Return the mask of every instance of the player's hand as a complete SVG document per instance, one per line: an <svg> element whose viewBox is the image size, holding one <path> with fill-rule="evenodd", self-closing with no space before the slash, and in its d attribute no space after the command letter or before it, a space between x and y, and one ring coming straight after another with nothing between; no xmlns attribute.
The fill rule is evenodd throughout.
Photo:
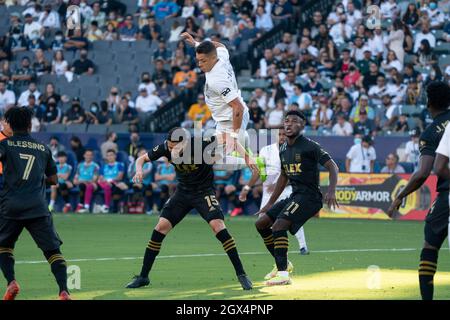
<svg viewBox="0 0 450 320"><path fill-rule="evenodd" d="M194 46L195 46L196 41L194 39L188 32L185 32L180 35L180 36L182 40L183 40L188 44L193 47Z"/></svg>
<svg viewBox="0 0 450 320"><path fill-rule="evenodd" d="M245 202L247 199L248 191L247 191L243 189L242 189L239 195L239 199L241 202Z"/></svg>
<svg viewBox="0 0 450 320"><path fill-rule="evenodd" d="M402 198L396 198L388 209L387 211L387 215L391 218L394 216L395 212L397 212L398 211L401 204L402 204L403 200Z"/></svg>
<svg viewBox="0 0 450 320"><path fill-rule="evenodd" d="M133 182L137 184L142 183L143 177L143 172L141 171L137 171L134 176L133 178Z"/></svg>
<svg viewBox="0 0 450 320"><path fill-rule="evenodd" d="M269 209L269 208L266 204L266 206L262 208L257 212L253 215L260 216L264 214L266 214Z"/></svg>
<svg viewBox="0 0 450 320"><path fill-rule="evenodd" d="M328 190L325 196L325 201L327 205L330 209L334 210L339 207L339 205L336 199L336 195L335 190Z"/></svg>

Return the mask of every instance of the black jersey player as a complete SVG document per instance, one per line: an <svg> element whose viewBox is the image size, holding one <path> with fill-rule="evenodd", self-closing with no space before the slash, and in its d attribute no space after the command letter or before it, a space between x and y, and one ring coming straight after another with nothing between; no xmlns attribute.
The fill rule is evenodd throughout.
<svg viewBox="0 0 450 320"><path fill-rule="evenodd" d="M156 257L159 253L163 241L166 236L191 210L195 208L212 229L217 238L222 244L224 249L232 263L239 281L244 290L252 290L252 284L244 270L233 238L229 233L224 223L224 216L218 201L215 196L214 183L213 161L205 161L206 151L214 149L213 145L223 143L221 138L209 139L188 138L185 134L177 135L183 129L175 128L169 132L168 139L163 143L155 147L145 155L139 158L136 163L136 174L133 180L137 182L142 181L142 167L144 162L154 161L165 156L175 167L178 183L176 191L164 205L159 221L154 229L146 250L140 275L135 277L127 286L127 288L138 288L150 284L148 276ZM195 161L194 151L196 145L202 146L196 151L201 153L200 161ZM184 157L189 153L187 160L175 161L175 153Z"/></svg>
<svg viewBox="0 0 450 320"><path fill-rule="evenodd" d="M329 207L334 208L337 204L335 193L338 175L338 167L325 150L317 143L302 135L306 119L302 112L296 111L290 111L285 115L284 124L287 141L280 148L281 172L274 191L268 203L257 213L259 217L255 224L268 250L275 259L276 265L273 271L266 276L266 285L283 285L291 283L287 256L288 248L288 238L287 231L294 235L306 221L318 213L322 207L322 195L319 188L319 173L318 164L324 166L329 172L329 185L325 200ZM275 203L288 182L292 187L292 193L290 197Z"/></svg>
<svg viewBox="0 0 450 320"><path fill-rule="evenodd" d="M29 108L21 107L13 107L6 112L5 119L13 130L13 136L0 142L0 159L3 165L4 186L0 194L0 266L8 284L3 300L14 300L20 290L14 274L14 258L13 253L15 244L23 229L27 229L38 246L43 252L50 265L59 287L60 300L70 300L67 288L67 276L66 263L60 251L61 240L55 230L51 215L48 209L45 195L46 189L46 182L52 185L57 185L57 170L50 151L45 145L34 140L29 134L31 127L32 112Z"/></svg>
<svg viewBox="0 0 450 320"><path fill-rule="evenodd" d="M396 197L388 211L388 215L392 217L397 214L399 208L407 196L421 187L431 173L436 155L436 150L444 133L446 125L450 122L450 88L448 84L444 82L436 81L429 84L426 89L428 101L427 108L433 120L420 136L419 145L419 149L420 155L418 167L409 180L407 184ZM439 177L437 183L436 189L438 195L430 210L426 217L424 231L425 240L420 256L419 271L419 282L422 299L430 301L433 297L434 286L433 282L435 273L437 269L438 252L446 237L448 232L449 212L449 180Z"/></svg>

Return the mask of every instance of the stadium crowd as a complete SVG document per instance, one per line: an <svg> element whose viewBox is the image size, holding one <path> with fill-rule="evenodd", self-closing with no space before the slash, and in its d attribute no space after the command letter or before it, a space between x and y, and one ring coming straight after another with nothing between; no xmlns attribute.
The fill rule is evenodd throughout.
<svg viewBox="0 0 450 320"><path fill-rule="evenodd" d="M250 60L251 72L237 76L250 112L251 124L256 129L278 128L288 110L297 109L303 111L309 119L305 134L353 136L355 143L347 153L345 167L348 172L400 172L406 169L398 163L417 165L419 134L432 121L426 110L424 89L431 80L450 80L450 25L447 21L450 13L450 1L367 1L351 0L337 1L330 12L315 11L310 24L302 25L299 18L307 1L295 0L177 0L162 1L148 0L131 1L45 0L0 0L0 113L15 104L32 108L35 112L32 131L41 131L54 124L126 124L129 129L132 148L125 150L126 158L114 144L114 136L107 138L108 147L101 147L101 163L92 166L95 175L106 181L105 172L116 156L123 164L112 170L122 172L120 182L127 183L137 154L142 151L138 142L139 132L147 132L146 122L154 112L182 93L186 94L189 107L181 126L191 129L199 120L204 128L215 127L203 95L203 77L195 62L195 52L178 39L182 32L190 32L197 40L212 39L226 44L231 53L242 54L255 41L280 24L290 21L295 27L287 27L278 44L257 52L258 58ZM72 182L82 190L81 211L96 187L102 189L108 204L100 209L106 211L117 195L125 192L125 185L112 183L82 184L79 179L81 163L91 163L95 155L80 148L81 142L74 137L73 145L79 170L72 169ZM148 199L148 210L153 209L152 190L157 190L164 201L174 188L174 170L167 162L154 165L146 185L141 187ZM218 197L225 198L234 213L243 211L235 193L251 176L244 170L239 176L229 172L217 172ZM410 135L410 141L386 158L385 168L375 168L376 152L373 142L380 135ZM66 28L67 7L73 4L80 6L83 28L72 31ZM379 4L382 24L367 27L365 18L367 5ZM52 139L51 146L55 157L62 161L58 144ZM258 199L261 191L256 187L253 197ZM128 189L137 188L127 184Z"/></svg>

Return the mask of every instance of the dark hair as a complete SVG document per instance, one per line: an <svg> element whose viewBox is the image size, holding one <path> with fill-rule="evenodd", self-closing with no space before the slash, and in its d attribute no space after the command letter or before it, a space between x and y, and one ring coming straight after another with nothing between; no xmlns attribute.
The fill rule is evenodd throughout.
<svg viewBox="0 0 450 320"><path fill-rule="evenodd" d="M286 113L285 117L292 115L297 116L304 120L305 121L307 120L305 114L304 116L303 112L296 110L291 110Z"/></svg>
<svg viewBox="0 0 450 320"><path fill-rule="evenodd" d="M183 136L179 136L178 134L174 136L174 133L179 130L183 130L184 132L184 129L180 127L174 127L168 132L168 136L167 140L171 142L179 142L183 141L185 137Z"/></svg>
<svg viewBox="0 0 450 320"><path fill-rule="evenodd" d="M70 140L71 141L78 143L81 145L81 141L79 137L75 136L72 136Z"/></svg>
<svg viewBox="0 0 450 320"><path fill-rule="evenodd" d="M216 48L214 44L210 41L203 41L196 49L196 53L201 54L207 54L216 53Z"/></svg>
<svg viewBox="0 0 450 320"><path fill-rule="evenodd" d="M64 151L60 151L57 153L57 157L66 157L67 159L67 153Z"/></svg>
<svg viewBox="0 0 450 320"><path fill-rule="evenodd" d="M27 132L31 126L32 116L33 118L33 112L30 108L24 107L11 107L5 114L5 120L10 126L13 132Z"/></svg>
<svg viewBox="0 0 450 320"><path fill-rule="evenodd" d="M426 91L427 93L428 103L432 108L440 110L445 110L449 108L450 102L450 89L449 85L445 82L441 81L433 81L427 86Z"/></svg>
<svg viewBox="0 0 450 320"><path fill-rule="evenodd" d="M116 151L113 149L109 149L108 148L107 153L111 153L111 152L115 154L116 154Z"/></svg>

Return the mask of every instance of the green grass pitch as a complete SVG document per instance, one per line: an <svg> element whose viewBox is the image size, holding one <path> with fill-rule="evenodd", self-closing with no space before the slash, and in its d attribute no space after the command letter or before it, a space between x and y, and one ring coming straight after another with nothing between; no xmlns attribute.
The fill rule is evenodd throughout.
<svg viewBox="0 0 450 320"><path fill-rule="evenodd" d="M58 231L64 242L62 250L69 264L78 266L81 271L81 290L72 290L73 299L87 299L419 299L417 268L419 255L423 240L423 222L401 222L333 219L313 219L304 226L311 255L299 256L296 238L290 237L290 258L295 267L292 286L264 287L263 277L272 267L273 263L253 225L254 217L227 218L226 223L237 244L245 269L254 282L254 291L242 291L236 279L231 264L206 223L199 216L189 216L165 239L161 252L150 275L151 286L135 290L124 289L125 284L140 270L143 253L158 217L123 215L98 215L56 214L54 220ZM22 289L18 299L56 299L57 289L48 265L26 231L20 238L15 250L16 266L16 275ZM435 299L450 299L450 253L446 243L440 254L438 272L435 278ZM378 266L379 271L370 271L369 266Z"/></svg>

